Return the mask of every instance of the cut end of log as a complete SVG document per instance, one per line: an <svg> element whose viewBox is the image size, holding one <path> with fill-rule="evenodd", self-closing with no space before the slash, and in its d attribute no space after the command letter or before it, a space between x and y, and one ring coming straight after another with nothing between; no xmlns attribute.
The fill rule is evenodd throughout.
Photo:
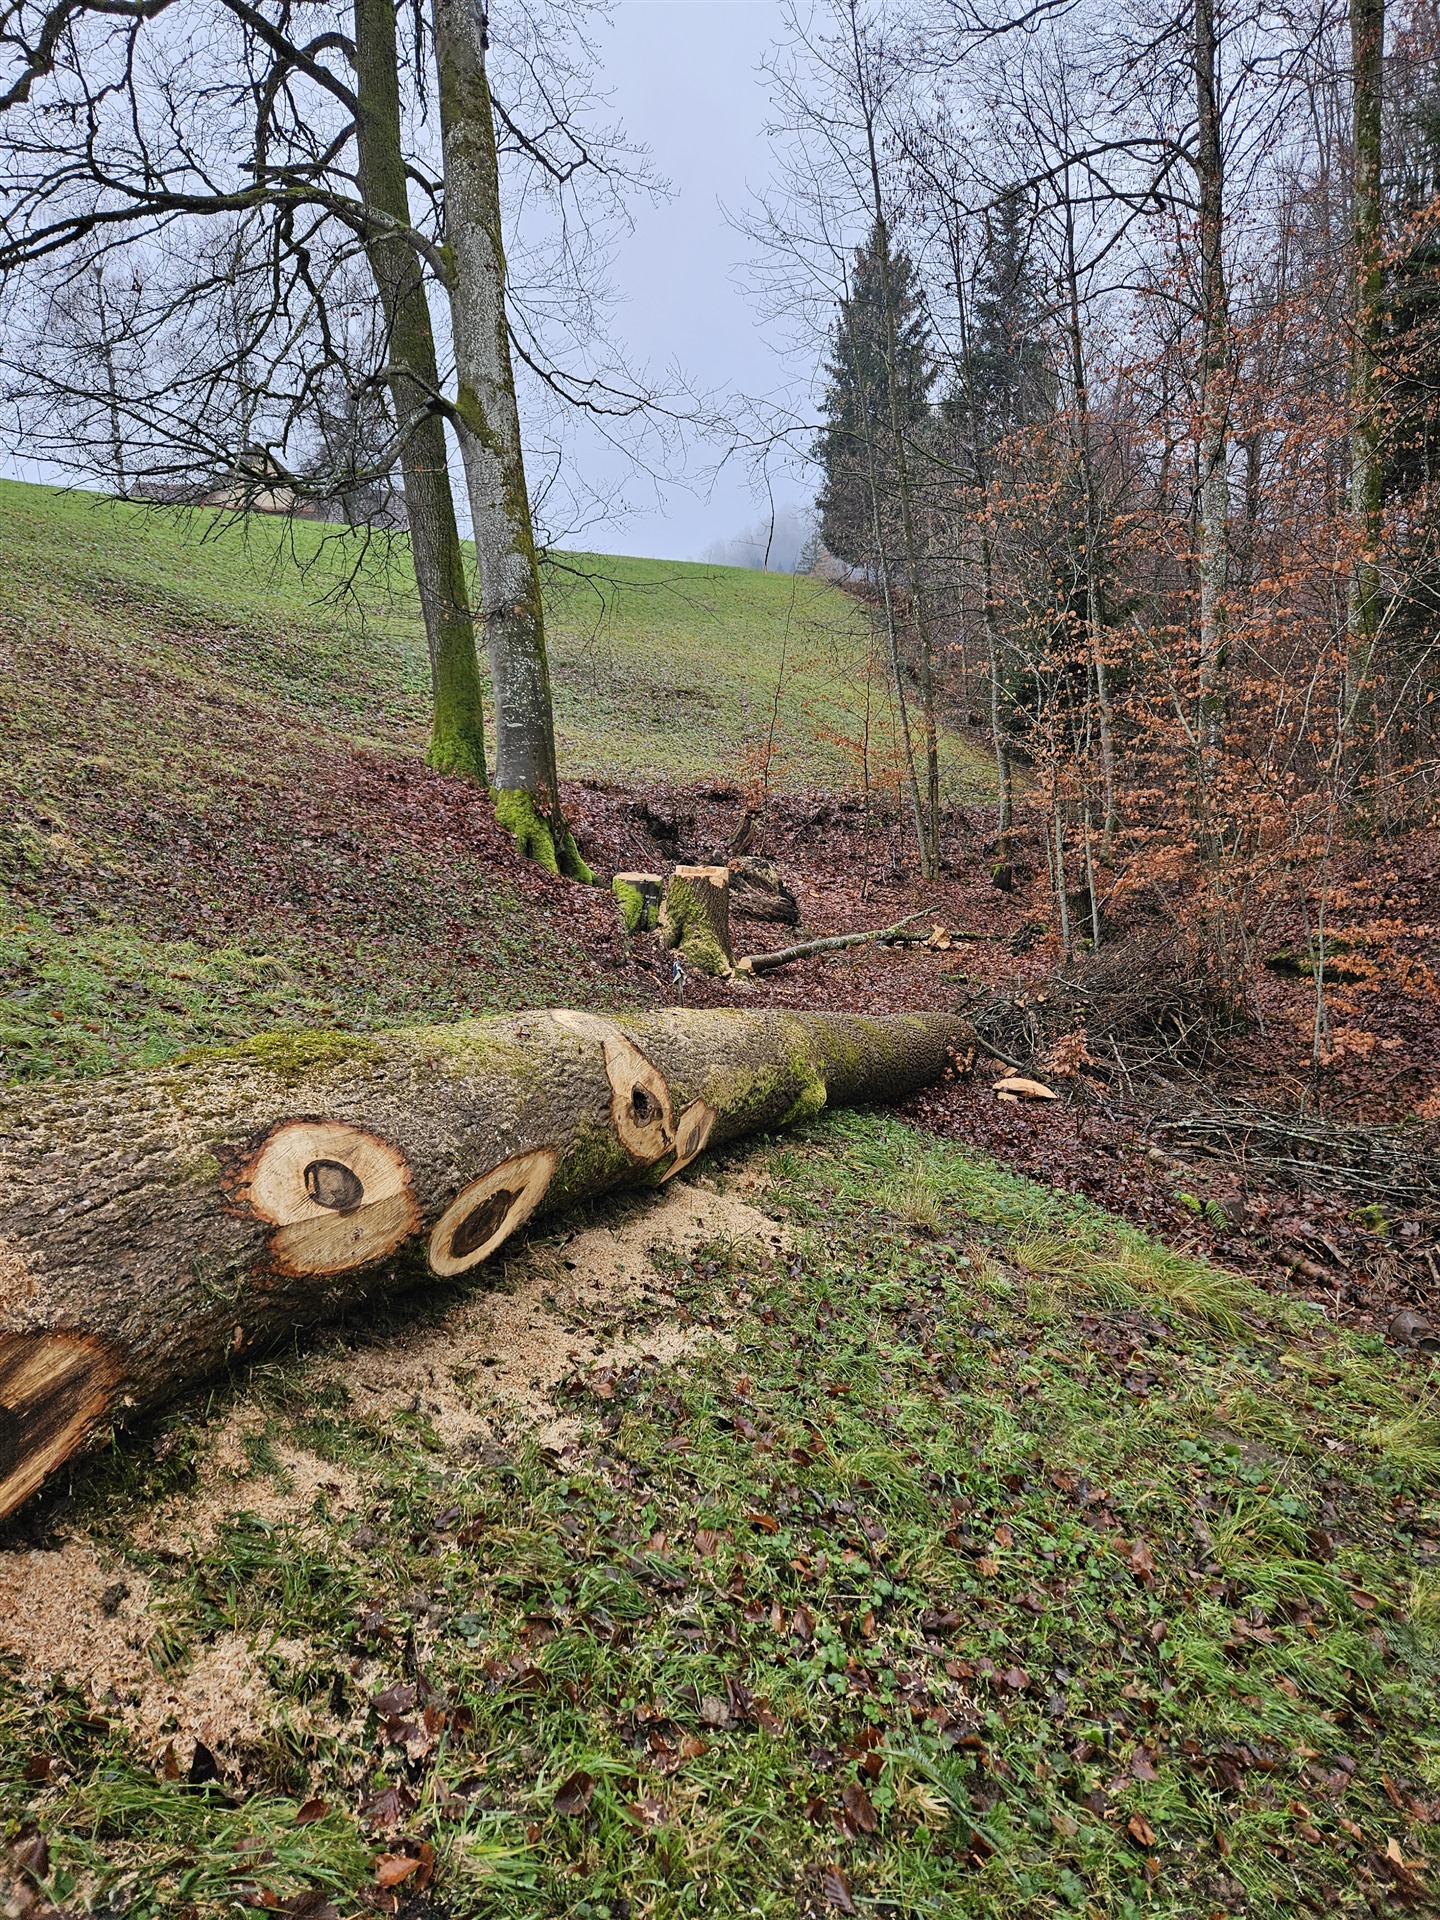
<svg viewBox="0 0 1440 1920"><path fill-rule="evenodd" d="M7 1516L40 1487L46 1476L77 1450L91 1428L110 1408L121 1371L98 1341L74 1332L0 1335L0 1520Z"/></svg>
<svg viewBox="0 0 1440 1920"><path fill-rule="evenodd" d="M673 1110L668 1083L646 1056L615 1024L597 1015L577 1010L556 1010L551 1016L558 1025L603 1045L606 1072L611 1088L611 1118L617 1135L627 1152L638 1164L650 1165L669 1151L674 1142Z"/></svg>
<svg viewBox="0 0 1440 1920"><path fill-rule="evenodd" d="M294 1120L273 1127L243 1161L232 1184L232 1199L276 1227L269 1248L277 1270L292 1275L330 1275L383 1259L418 1229L419 1221L405 1158L379 1136L337 1121Z"/></svg>
<svg viewBox="0 0 1440 1920"><path fill-rule="evenodd" d="M681 1116L676 1126L675 1158L662 1177L661 1184L670 1179L696 1158L705 1147L718 1117L717 1109L702 1100L697 1100L690 1105Z"/></svg>
<svg viewBox="0 0 1440 1920"><path fill-rule="evenodd" d="M514 1155L462 1189L437 1222L429 1240L429 1263L439 1277L453 1278L481 1264L533 1213L548 1189L560 1158L555 1148L529 1149Z"/></svg>

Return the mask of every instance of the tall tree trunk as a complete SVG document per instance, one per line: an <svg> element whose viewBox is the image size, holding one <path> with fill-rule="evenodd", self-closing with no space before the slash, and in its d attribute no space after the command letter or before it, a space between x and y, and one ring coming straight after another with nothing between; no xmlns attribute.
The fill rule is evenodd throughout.
<svg viewBox="0 0 1440 1920"><path fill-rule="evenodd" d="M925 816L917 777L912 732L899 637L898 622L888 556L874 438L867 432L865 440L872 540L878 568L886 630L888 655L901 739L905 782L916 833L917 849L923 868L926 837ZM863 391L858 359L852 358L858 390Z"/></svg>
<svg viewBox="0 0 1440 1920"><path fill-rule="evenodd" d="M999 813L996 853L996 870L1008 866L1010 859L1009 839L1013 826L1013 776L1008 729L1003 714L1003 692L1000 658L1000 643L993 588L993 564L989 531L983 529L980 537L982 616L987 648L990 721L999 795Z"/></svg>
<svg viewBox="0 0 1440 1920"><path fill-rule="evenodd" d="M886 340L887 397L904 554L917 642L916 676L920 699L925 751L925 813L919 829L919 849L922 877L935 879L939 872L940 830L940 792L934 641L915 525L909 454L898 386L898 340L895 299L890 274L890 243L875 127L856 5L850 0L849 23L855 76L863 97L872 211L876 228Z"/></svg>
<svg viewBox="0 0 1440 1920"><path fill-rule="evenodd" d="M439 390L437 359L421 264L414 248L400 234L371 233L367 253L385 320L392 402L403 436L401 461L413 564L429 650L432 690L432 727L428 764L487 783L482 696L474 630L449 475L443 419L434 409ZM364 203L407 228L411 220L402 143L394 0L354 0L358 181Z"/></svg>
<svg viewBox="0 0 1440 1920"><path fill-rule="evenodd" d="M1355 551L1348 591L1344 746L1350 802L1374 768L1375 726L1374 669L1381 608L1379 561L1383 499L1379 407L1379 355L1383 300L1382 109L1385 0L1350 0L1353 138L1352 229L1354 285L1350 382L1350 510Z"/></svg>
<svg viewBox="0 0 1440 1920"><path fill-rule="evenodd" d="M872 139L872 166L877 224L882 239L879 253L887 342L886 360L889 409L903 545L916 635L916 676L920 697L925 759L925 803L919 827L919 849L922 877L935 879L939 872L940 830L940 798L934 643L915 526L909 455L899 401L898 374L898 342L894 299L890 282L888 226L882 208L878 170Z"/></svg>
<svg viewBox="0 0 1440 1920"><path fill-rule="evenodd" d="M1195 167L1198 190L1201 304L1198 560L1200 596L1200 716L1202 756L1212 777L1223 734L1223 676L1225 663L1228 493L1228 384L1230 352L1228 299L1223 252L1224 182L1214 0L1195 0L1193 58L1196 90L1197 136Z"/></svg>
<svg viewBox="0 0 1440 1920"><path fill-rule="evenodd" d="M482 609L495 703L495 786L497 817L514 835L521 851L545 867L579 879L591 879L561 812L541 588L525 474L507 318L498 154L486 68L487 24L480 0L433 0L445 188L445 223L458 394L456 407L481 583Z"/></svg>
<svg viewBox="0 0 1440 1920"><path fill-rule="evenodd" d="M1065 177L1065 229L1068 324L1076 418L1077 449L1081 471L1084 520L1084 552L1087 631L1095 688L1101 768L1103 816L1102 856L1111 859L1118 821L1113 742L1113 721L1104 648L1104 613L1100 558L1102 518L1095 480L1087 375L1079 300L1073 216L1067 169ZM1087 826L1087 859L1092 858Z"/></svg>
<svg viewBox="0 0 1440 1920"><path fill-rule="evenodd" d="M1201 293L1200 410L1197 487L1197 542L1199 586L1197 837L1209 874L1211 948L1223 976L1228 970L1227 937L1219 899L1223 846L1218 785L1224 734L1229 510L1228 430L1230 334L1224 255L1224 168L1214 0L1195 0L1192 50L1196 97L1197 137L1194 164L1198 192Z"/></svg>

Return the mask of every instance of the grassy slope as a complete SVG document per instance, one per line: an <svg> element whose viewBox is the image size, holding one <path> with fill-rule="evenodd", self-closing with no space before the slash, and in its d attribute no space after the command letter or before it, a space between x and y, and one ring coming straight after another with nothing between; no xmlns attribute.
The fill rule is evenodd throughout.
<svg viewBox="0 0 1440 1920"><path fill-rule="evenodd" d="M833 1119L772 1159L799 1251L779 1270L718 1247L676 1276L692 1314L724 1324L737 1350L577 1388L590 1439L562 1468L529 1443L503 1463L450 1452L416 1415L369 1421L324 1386L323 1350L255 1370L78 1473L75 1499L21 1524L87 1530L164 1594L159 1657L179 1669L218 1634L240 1633L277 1686L336 1705L328 1732L275 1741L232 1800L150 1772L111 1720L64 1687L0 1687L0 1814L9 1838L34 1819L50 1839L47 1893L70 1906L108 1887L130 1920L208 1920L242 1905L246 1883L359 1912L380 1851L434 1845L438 1875L413 1920L663 1920L707 1913L995 1914L1363 1911L1420 1888L1440 1779L1435 1548L1440 1419L1423 1364L1291 1325L1262 1299L1104 1219L892 1122ZM275 1020L360 1022L552 995L606 997L562 940L578 894L510 875L470 794L418 767L424 679L412 615L368 577L365 627L263 564L282 528L257 522L250 549L177 543L166 524L14 487L0 493L8 907L0 938L11 1070L87 1071ZM847 645L826 600L788 620L791 582L608 562L626 581L597 626L593 586L561 588L561 719L596 772L737 773L781 652L800 631L805 662ZM235 1513L213 1546L159 1554L142 1516L197 1468L230 1410L258 1400L271 1437L341 1462L365 1487L367 1516L267 1525ZM445 1724L406 1751L351 1678L359 1659L406 1686L421 1672ZM401 1787L398 1833L368 1830L385 1783ZM340 549L303 527L294 534L332 578ZM825 751L791 754L790 778L824 778ZM786 726L836 693L824 672ZM299 1825L296 1803L316 1791L331 1811ZM262 1436L251 1452L257 1489L274 1468Z"/></svg>
<svg viewBox="0 0 1440 1920"><path fill-rule="evenodd" d="M247 1519L244 1480L216 1541L157 1557L142 1515L195 1474L234 1404L230 1392L178 1410L155 1439L82 1472L71 1518L109 1544L117 1583L132 1569L156 1582L166 1672L237 1633L301 1719L327 1697L334 1717L252 1756L240 1801L153 1775L105 1716L61 1686L13 1688L0 1711L4 1818L36 1820L50 1841L48 1894L59 1901L122 1886L129 1920L208 1920L261 1895L348 1916L374 1900L375 1859L434 1850L435 1884L407 1909L415 1920L668 1920L713 1915L1199 1915L1424 1910L1440 1774L1440 1583L1414 1569L1414 1539L1439 1525L1440 1422L1409 1362L1323 1329L1088 1209L882 1119L849 1116L749 1158L771 1167L796 1246L776 1264L716 1245L674 1276L689 1311L730 1334L679 1370L651 1364L574 1385L588 1436L573 1454L450 1450L419 1415L358 1415L314 1354L249 1376L264 1427L248 1441L256 1501L276 1470L272 1445L308 1448L360 1478L360 1508L336 1519L322 1491L300 1521ZM325 1817L297 1824L297 1805L315 1794Z"/></svg>
<svg viewBox="0 0 1440 1920"><path fill-rule="evenodd" d="M0 491L0 975L0 1072L15 1077L156 1061L181 1047L282 1023L360 1025L553 1000L634 995L635 984L598 980L576 954L574 923L611 906L537 886L508 859L473 791L424 770L427 680L423 640L402 546L365 546L333 529L256 517L239 525L4 482ZM754 778L763 766L774 784L843 782L849 768L842 742L863 730L867 650L854 606L820 583L725 569L560 555L551 571L552 645L565 772L607 779ZM871 687L873 750L884 756L884 690ZM972 765L952 742L952 781Z"/></svg>
<svg viewBox="0 0 1440 1920"><path fill-rule="evenodd" d="M187 666L365 740L423 749L427 689L424 642L403 542L366 544L335 529L256 516L240 521L119 505L97 497L0 482L0 563L42 601L31 617L113 623L120 647L156 628L184 641ZM867 655L861 618L844 595L818 581L689 563L557 553L547 569L552 665L564 771L569 778L734 778L759 765L773 742L772 780L780 784L822 784L855 777L852 758L839 739L859 739L865 724ZM946 741L948 774L955 792L985 782L986 768L955 741ZM872 729L881 758L890 750L886 689L871 680Z"/></svg>

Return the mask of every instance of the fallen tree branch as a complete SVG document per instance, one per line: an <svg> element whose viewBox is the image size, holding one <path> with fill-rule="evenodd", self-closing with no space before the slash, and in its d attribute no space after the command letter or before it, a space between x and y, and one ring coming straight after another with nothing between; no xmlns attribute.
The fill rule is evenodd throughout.
<svg viewBox="0 0 1440 1920"><path fill-rule="evenodd" d="M83 1444L247 1356L370 1295L470 1273L527 1220L627 1184L658 1184L709 1145L814 1114L827 1104L896 1100L935 1079L971 1039L968 1023L951 1013L890 1016L670 1009L613 1020L582 1012L534 1013L376 1034L273 1034L149 1072L0 1093L0 1518L14 1509Z"/></svg>
<svg viewBox="0 0 1440 1920"><path fill-rule="evenodd" d="M903 931L915 920L925 917L923 912L917 912L887 928L819 938L770 952L745 956L736 965L737 973L758 975L775 970L792 962L818 954L838 951L864 944L909 943L922 944L930 936ZM973 937L962 935L955 938Z"/></svg>

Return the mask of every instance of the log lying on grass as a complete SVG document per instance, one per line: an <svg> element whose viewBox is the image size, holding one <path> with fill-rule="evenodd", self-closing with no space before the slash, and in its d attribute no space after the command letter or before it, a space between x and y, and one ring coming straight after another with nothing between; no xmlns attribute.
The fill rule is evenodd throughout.
<svg viewBox="0 0 1440 1920"><path fill-rule="evenodd" d="M613 1021L582 1012L536 1013L376 1035L274 1034L154 1071L0 1095L0 1518L12 1511L91 1436L157 1405L226 1364L366 1296L472 1271L535 1211L553 1212L609 1189L667 1178L707 1146L840 1104L895 1100L936 1078L971 1035L956 1015L863 1016L675 1008Z"/></svg>

